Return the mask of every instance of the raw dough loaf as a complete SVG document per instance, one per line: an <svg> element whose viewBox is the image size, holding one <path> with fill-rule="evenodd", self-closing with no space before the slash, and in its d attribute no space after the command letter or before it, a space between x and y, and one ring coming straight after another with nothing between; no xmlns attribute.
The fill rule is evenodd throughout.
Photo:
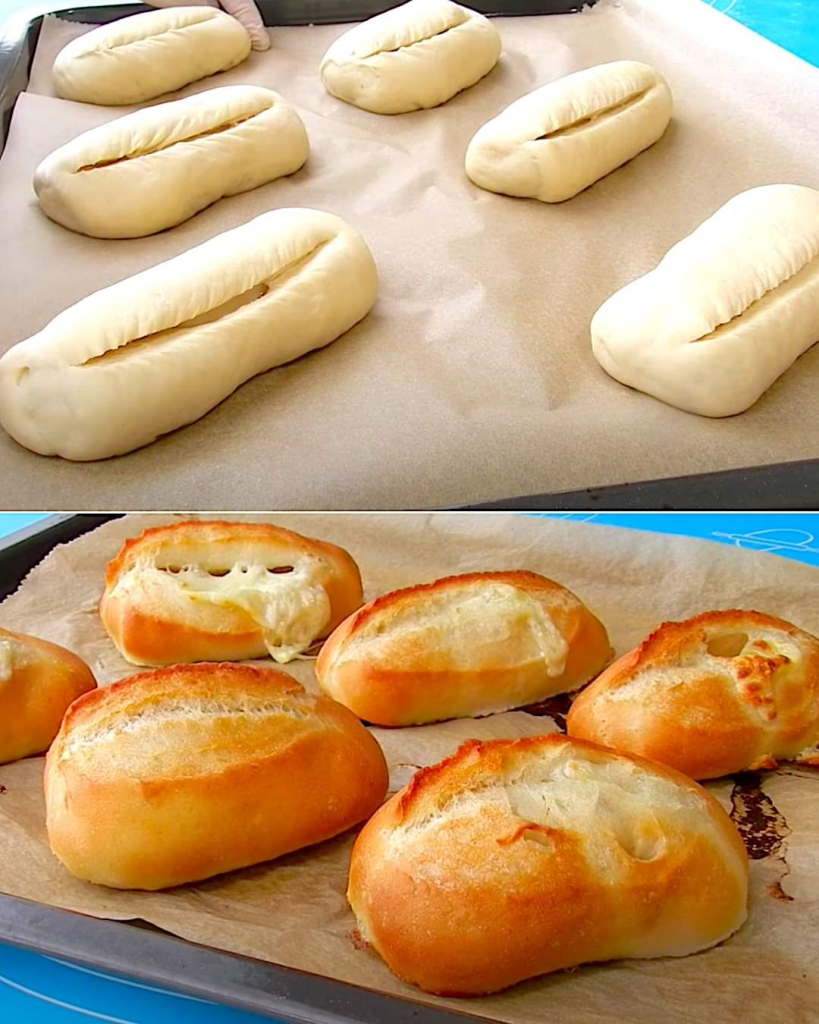
<svg viewBox="0 0 819 1024"><path fill-rule="evenodd" d="M465 169L472 181L484 189L513 196L535 198L545 202L560 202L572 197L655 143L667 129L672 109L672 94L664 78L650 66L632 61L619 61L582 70L544 86L514 102L475 134L466 152Z"/></svg>
<svg viewBox="0 0 819 1024"><path fill-rule="evenodd" d="M664 766L556 735L513 740L469 741L452 758L420 771L368 821L356 841L351 858L348 897L362 934L398 976L436 994L466 996L488 994L535 976L593 961L687 955L721 942L742 925L747 913L748 860L739 834L717 800L690 779Z"/></svg>
<svg viewBox="0 0 819 1024"><path fill-rule="evenodd" d="M299 169L307 159L309 147L306 131L296 111L275 91L252 86L227 86L132 113L84 133L51 154L35 170L34 187L42 210L53 220L77 232L100 238L131 238L149 235L180 223L221 198L247 191Z"/></svg>
<svg viewBox="0 0 819 1024"><path fill-rule="evenodd" d="M348 31L333 43L322 60L320 71L326 90L340 99L374 113L395 114L438 106L484 77L497 63L501 50L500 36L487 18L467 8L445 0L410 0L410 2L376 16Z"/></svg>
<svg viewBox="0 0 819 1024"><path fill-rule="evenodd" d="M615 379L688 412L711 417L730 416L747 410L793 362L819 339L819 192L805 186L781 184L757 187L737 195L686 238L673 247L654 270L621 289L601 306L591 322L592 350L599 364Z"/></svg>
<svg viewBox="0 0 819 1024"><path fill-rule="evenodd" d="M236 66L248 57L251 47L251 37L238 21L221 11L208 7L180 7L130 16L97 28L74 39L57 55L52 72L56 93L64 99L103 105L123 105L136 104L176 90L210 75Z"/></svg>
<svg viewBox="0 0 819 1024"><path fill-rule="evenodd" d="M269 212L174 258L91 295L57 316L37 335L12 347L0 360L0 423L19 443L38 453L84 461L126 453L201 417L251 377L332 342L368 314L376 298L377 274L372 256L361 235L336 216L314 210L293 208Z"/></svg>
<svg viewBox="0 0 819 1024"><path fill-rule="evenodd" d="M108 563L100 615L107 632L125 659L136 665L161 665L200 661L232 661L270 656L282 664L294 659L361 605L363 597L359 570L349 554L337 546L265 523L191 521L156 527L126 541L115 559Z"/></svg>
<svg viewBox="0 0 819 1024"><path fill-rule="evenodd" d="M370 816L386 795L388 780L385 758L376 740L346 709L325 698L312 696L282 671L243 665L214 663L158 669L122 680L77 700L69 710L46 759L44 779L48 839L54 853L75 877L111 887L156 890L202 879L272 859L335 836Z"/></svg>
<svg viewBox="0 0 819 1024"><path fill-rule="evenodd" d="M780 759L819 765L819 640L786 621L752 611L711 611L684 622L668 622L602 673L573 703L566 723L570 735L663 762L697 779L707 779L761 767L773 768Z"/></svg>

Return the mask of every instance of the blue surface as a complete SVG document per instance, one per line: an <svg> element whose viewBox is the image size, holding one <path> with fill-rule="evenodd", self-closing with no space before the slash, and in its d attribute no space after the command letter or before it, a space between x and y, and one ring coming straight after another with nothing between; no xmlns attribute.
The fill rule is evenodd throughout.
<svg viewBox="0 0 819 1024"><path fill-rule="evenodd" d="M815 0L703 0L712 6L813 64L819 67L819 3Z"/></svg>
<svg viewBox="0 0 819 1024"><path fill-rule="evenodd" d="M36 522L46 518L46 514L36 513L0 513L0 538L4 537Z"/></svg>
<svg viewBox="0 0 819 1024"><path fill-rule="evenodd" d="M28 1024L75 1024L92 1019L124 1024L247 1024L259 1024L267 1018L169 993L153 987L68 965L45 957L0 945L0 1023L24 1021ZM760 550L819 566L819 513L774 514L730 513L725 514L669 513L622 514L614 513L562 513L543 516L709 539L716 543L733 545L740 549ZM9 531L10 522L21 517L0 514L0 536Z"/></svg>

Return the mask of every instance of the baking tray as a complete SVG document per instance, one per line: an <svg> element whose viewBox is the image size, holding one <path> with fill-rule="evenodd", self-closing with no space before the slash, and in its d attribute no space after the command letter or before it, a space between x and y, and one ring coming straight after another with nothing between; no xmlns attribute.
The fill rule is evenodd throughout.
<svg viewBox="0 0 819 1024"><path fill-rule="evenodd" d="M265 1015L288 1024L416 1024L451 1024L471 1020L486 1023L487 1018L467 1013L445 1011L319 976L194 944L142 922L120 922L93 918L0 894L0 942L169 988L180 992ZM118 516L114 515L55 515L0 540L0 598L14 591L31 569L56 545L67 542Z"/></svg>
<svg viewBox="0 0 819 1024"><path fill-rule="evenodd" d="M464 510L528 509L533 510L814 510L819 508L819 458L631 483L627 480L619 484L573 491L514 495L490 502L446 507ZM52 2L22 10L0 25L0 148L2 152L16 99L26 87L43 17L49 14L68 20L99 24L151 9L142 4L107 3L78 7L55 7ZM266 25L295 25L357 22L396 5L385 0L257 0ZM599 0L470 0L468 5L489 15L517 16L570 13Z"/></svg>

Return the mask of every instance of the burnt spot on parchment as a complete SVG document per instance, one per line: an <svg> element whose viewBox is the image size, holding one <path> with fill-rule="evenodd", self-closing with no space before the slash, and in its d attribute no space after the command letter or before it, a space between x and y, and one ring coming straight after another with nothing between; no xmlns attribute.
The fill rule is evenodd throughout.
<svg viewBox="0 0 819 1024"><path fill-rule="evenodd" d="M354 928L349 934L349 937L355 949L360 950L364 950L369 949L369 944L362 936L358 928Z"/></svg>
<svg viewBox="0 0 819 1024"><path fill-rule="evenodd" d="M4 794L7 792L7 788L4 784L0 784L0 795Z"/></svg>
<svg viewBox="0 0 819 1024"><path fill-rule="evenodd" d="M534 716L547 716L552 718L561 733L566 733L566 718L575 695L564 693L550 697L545 700L521 709Z"/></svg>
<svg viewBox="0 0 819 1024"><path fill-rule="evenodd" d="M763 792L764 777L761 772L743 772L734 776L734 783L731 795L731 817L742 839L751 860L760 860L771 858L781 863L782 871L778 879L766 887L767 894L773 898L787 902L794 901L784 890L781 884L791 869L786 859L787 849L786 839L792 832L785 818L767 794Z"/></svg>

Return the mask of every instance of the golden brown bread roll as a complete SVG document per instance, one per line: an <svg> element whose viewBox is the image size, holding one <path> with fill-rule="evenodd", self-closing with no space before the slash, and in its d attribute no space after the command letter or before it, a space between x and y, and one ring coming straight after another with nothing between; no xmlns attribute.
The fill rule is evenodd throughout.
<svg viewBox="0 0 819 1024"><path fill-rule="evenodd" d="M74 702L46 759L45 784L48 838L53 851L71 873L82 879L112 887L154 890L194 881L271 859L339 834L369 816L385 798L388 780L386 764L378 743L346 709L324 698L312 696L282 671L229 664L205 664L152 670L95 691Z"/></svg>
<svg viewBox="0 0 819 1024"><path fill-rule="evenodd" d="M640 645L614 663L574 701L566 723L570 735L661 761L697 779L713 778L743 770L774 766L779 759L819 764L819 640L786 621L752 611L711 611L685 621L664 623Z"/></svg>
<svg viewBox="0 0 819 1024"><path fill-rule="evenodd" d="M60 646L38 638L0 628L0 763L5 763L45 751L56 735L65 712L74 699L97 685L90 668L77 656Z"/></svg>
<svg viewBox="0 0 819 1024"><path fill-rule="evenodd" d="M271 656L281 664L291 660L328 632L362 603L360 572L350 555L339 547L268 524L191 521L149 529L125 543L116 558L108 564L100 612L105 628L127 661L141 666L200 661L238 660Z"/></svg>
<svg viewBox="0 0 819 1024"><path fill-rule="evenodd" d="M725 940L745 921L748 877L747 855L732 822L714 798L697 784L672 769L558 735L513 740L469 741L453 757L420 772L370 819L354 844L347 894L361 933L399 977L437 995L472 996L501 990L525 979L591 961L687 955Z"/></svg>
<svg viewBox="0 0 819 1024"><path fill-rule="evenodd" d="M326 693L367 721L386 726L404 726L457 717L480 716L530 704L557 693L575 690L597 674L612 656L605 628L575 595L562 586L530 571L477 573L455 576L383 595L356 611L335 630L323 647L316 665L317 680Z"/></svg>

